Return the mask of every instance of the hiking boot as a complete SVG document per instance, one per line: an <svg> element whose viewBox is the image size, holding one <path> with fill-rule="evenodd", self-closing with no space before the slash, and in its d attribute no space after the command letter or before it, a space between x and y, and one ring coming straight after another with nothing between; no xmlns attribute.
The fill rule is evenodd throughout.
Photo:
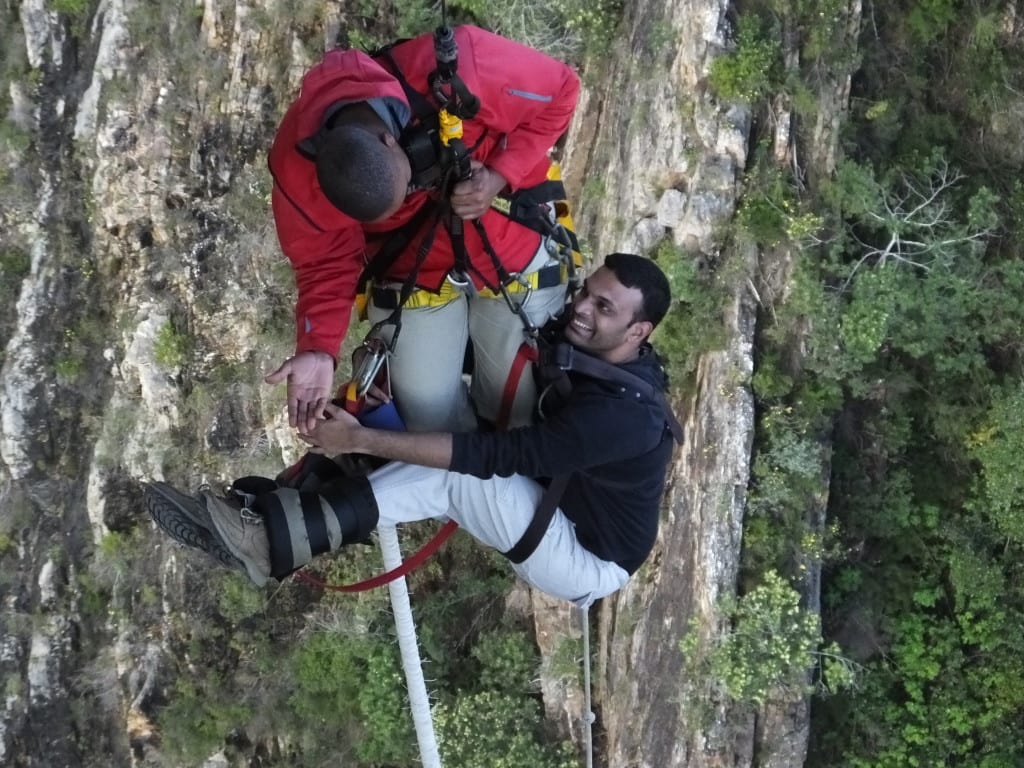
<svg viewBox="0 0 1024 768"><path fill-rule="evenodd" d="M212 521L198 498L184 495L163 482L145 483L144 500L146 507L157 526L176 541L186 546L205 552L228 569L245 571L243 563L231 554L213 528Z"/></svg>
<svg viewBox="0 0 1024 768"><path fill-rule="evenodd" d="M226 498L217 496L205 489L200 494L205 513L211 518L213 529L230 553L242 563L250 579L258 586L264 586L271 574L270 545L262 517L248 507L254 499L253 495L231 490Z"/></svg>

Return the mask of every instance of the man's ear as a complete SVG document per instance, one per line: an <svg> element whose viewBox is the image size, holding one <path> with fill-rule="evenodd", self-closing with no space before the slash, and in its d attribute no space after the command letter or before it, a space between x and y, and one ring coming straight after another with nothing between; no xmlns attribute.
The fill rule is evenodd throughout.
<svg viewBox="0 0 1024 768"><path fill-rule="evenodd" d="M647 338L653 330L654 326L650 321L637 321L630 326L627 333L627 338L631 341L641 341Z"/></svg>
<svg viewBox="0 0 1024 768"><path fill-rule="evenodd" d="M378 134L379 140L386 146L390 148L398 145L398 141L394 135L389 131L383 128Z"/></svg>

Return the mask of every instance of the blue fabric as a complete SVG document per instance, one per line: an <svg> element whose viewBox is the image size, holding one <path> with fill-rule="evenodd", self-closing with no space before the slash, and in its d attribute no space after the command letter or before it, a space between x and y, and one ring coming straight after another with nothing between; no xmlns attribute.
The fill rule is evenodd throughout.
<svg viewBox="0 0 1024 768"><path fill-rule="evenodd" d="M359 414L358 419L361 424L369 428L391 431L405 431L406 428L393 401L368 409Z"/></svg>

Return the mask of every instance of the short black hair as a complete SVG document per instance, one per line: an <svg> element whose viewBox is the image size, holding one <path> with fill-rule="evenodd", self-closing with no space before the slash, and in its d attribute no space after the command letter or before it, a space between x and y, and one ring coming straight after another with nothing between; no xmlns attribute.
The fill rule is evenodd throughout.
<svg viewBox="0 0 1024 768"><path fill-rule="evenodd" d="M634 254L617 252L605 256L604 266L614 273L619 282L626 287L639 289L643 297L641 305L632 322L650 321L656 327L665 316L671 303L671 294L669 282L664 273L651 259Z"/></svg>
<svg viewBox="0 0 1024 768"><path fill-rule="evenodd" d="M359 221L373 221L394 205L395 172L387 146L370 130L360 124L342 123L324 133L318 144L316 158L317 177L322 191L329 201L342 212Z"/></svg>

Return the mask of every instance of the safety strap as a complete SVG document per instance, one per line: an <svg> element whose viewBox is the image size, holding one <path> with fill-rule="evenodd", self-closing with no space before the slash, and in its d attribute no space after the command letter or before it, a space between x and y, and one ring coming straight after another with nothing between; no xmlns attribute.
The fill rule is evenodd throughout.
<svg viewBox="0 0 1024 768"><path fill-rule="evenodd" d="M371 53L371 57L379 60L399 82L414 114L420 121L424 122L429 118L436 119L438 110L423 94L410 85L391 53L391 48L405 40L398 40Z"/></svg>
<svg viewBox="0 0 1024 768"><path fill-rule="evenodd" d="M563 493L572 474L565 474L554 477L542 497L527 528L514 546L502 554L515 564L521 563L533 554L545 534Z"/></svg>
<svg viewBox="0 0 1024 768"><path fill-rule="evenodd" d="M528 362L535 362L538 358L538 351L533 345L524 342L519 348L513 360L504 388L496 423L498 430L507 429L515 396L524 368Z"/></svg>
<svg viewBox="0 0 1024 768"><path fill-rule="evenodd" d="M385 275L414 237L432 214L437 214L437 207L428 203L421 207L406 224L392 233L373 257L364 267L358 280L359 292L363 291L368 283Z"/></svg>
<svg viewBox="0 0 1024 768"><path fill-rule="evenodd" d="M550 363L565 371L575 371L599 380L610 381L628 386L636 390L643 396L655 402L661 407L666 421L677 443L682 444L684 437L683 429L679 423L664 392L646 380L615 365L580 352L569 343L558 343L551 347L547 357L542 363Z"/></svg>

